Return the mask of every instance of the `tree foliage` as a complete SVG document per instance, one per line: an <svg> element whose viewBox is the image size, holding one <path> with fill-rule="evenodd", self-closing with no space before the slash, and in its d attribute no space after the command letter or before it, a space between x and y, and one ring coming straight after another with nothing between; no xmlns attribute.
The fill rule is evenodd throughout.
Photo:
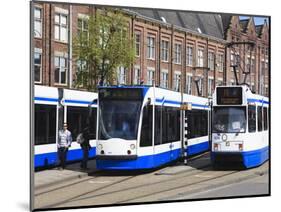
<svg viewBox="0 0 281 212"><path fill-rule="evenodd" d="M78 66L78 69L75 82L76 87L83 87L92 91L96 90L97 84L101 84L105 81L109 84L116 82L116 71L118 67L122 66L128 69L132 63L133 64L135 59L134 40L129 31L129 24L124 15L119 10L104 9L100 9L93 15L89 17L84 25L85 31L79 32L73 40L73 51L74 57Z"/></svg>

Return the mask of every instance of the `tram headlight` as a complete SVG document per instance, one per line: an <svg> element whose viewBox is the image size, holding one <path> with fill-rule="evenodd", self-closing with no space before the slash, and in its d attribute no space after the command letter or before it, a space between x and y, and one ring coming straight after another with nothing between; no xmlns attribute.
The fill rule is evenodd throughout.
<svg viewBox="0 0 281 212"><path fill-rule="evenodd" d="M134 145L136 144L131 144L130 147L131 150L134 150L136 146Z"/></svg>
<svg viewBox="0 0 281 212"><path fill-rule="evenodd" d="M99 150L102 150L103 148L102 144L99 144L98 147Z"/></svg>

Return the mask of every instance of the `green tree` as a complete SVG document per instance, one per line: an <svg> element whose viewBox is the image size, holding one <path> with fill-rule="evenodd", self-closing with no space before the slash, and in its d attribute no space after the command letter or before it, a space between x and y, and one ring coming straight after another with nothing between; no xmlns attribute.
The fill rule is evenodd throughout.
<svg viewBox="0 0 281 212"><path fill-rule="evenodd" d="M105 81L110 84L116 83L116 69L121 66L128 68L134 63L135 57L134 40L129 31L129 23L124 15L119 10L103 9L99 9L94 15L90 16L86 23L84 25L85 31L80 31L73 40L73 51L74 57L78 66L77 77L76 75L75 86L77 87L81 86L91 91L95 91L98 83L101 84Z"/></svg>

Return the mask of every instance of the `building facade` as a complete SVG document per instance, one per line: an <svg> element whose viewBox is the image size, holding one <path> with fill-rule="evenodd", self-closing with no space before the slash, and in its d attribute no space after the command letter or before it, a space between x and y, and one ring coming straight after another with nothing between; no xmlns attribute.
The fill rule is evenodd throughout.
<svg viewBox="0 0 281 212"><path fill-rule="evenodd" d="M122 9L128 23L129 31L135 40L136 59L129 69L120 66L117 70L117 83L130 85L139 84L154 85L194 95L210 96L216 85L229 84L234 84L235 80L232 65L237 65L238 75L238 80L243 82L246 70L250 70L250 74L247 74L246 82L258 93L268 95L268 86L269 76L268 72L269 28L266 22L262 25L255 26L252 17L246 21L239 20L239 16L235 16L177 11L170 11L151 9ZM94 14L98 8L94 6L50 3L41 3L33 2L33 39L34 53L34 84L70 88L75 88L76 74L79 70L79 66L73 56L72 42L77 33L87 32L88 28L87 21L90 15ZM251 49L246 45L235 45L231 48L226 48L227 43L235 41L253 41L256 45ZM225 59L225 48L227 52Z"/></svg>

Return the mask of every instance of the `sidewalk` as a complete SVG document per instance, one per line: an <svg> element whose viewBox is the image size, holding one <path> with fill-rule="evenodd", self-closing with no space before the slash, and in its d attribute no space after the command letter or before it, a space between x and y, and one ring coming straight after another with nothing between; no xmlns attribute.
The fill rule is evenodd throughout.
<svg viewBox="0 0 281 212"><path fill-rule="evenodd" d="M46 187L60 183L64 181L76 179L88 176L89 174L97 171L96 168L96 160L92 159L88 161L88 170L82 170L80 167L80 162L78 162L71 164L67 165L65 169L64 170L60 170L56 167L54 168L41 171L38 171L34 173L34 183L35 189L45 188Z"/></svg>

